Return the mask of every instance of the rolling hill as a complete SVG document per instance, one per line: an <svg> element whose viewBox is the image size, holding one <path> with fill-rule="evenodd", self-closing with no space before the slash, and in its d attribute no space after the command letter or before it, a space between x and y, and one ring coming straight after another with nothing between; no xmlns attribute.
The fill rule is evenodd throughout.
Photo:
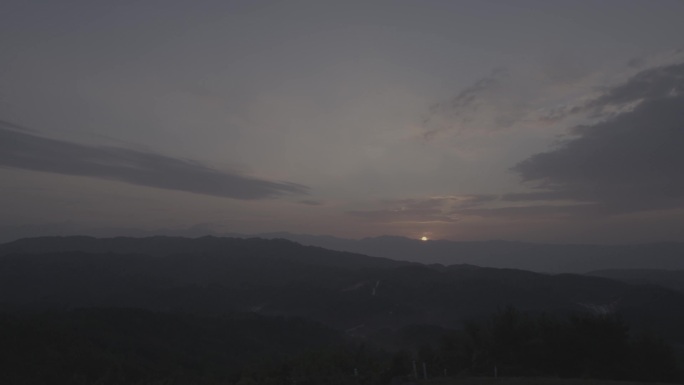
<svg viewBox="0 0 684 385"><path fill-rule="evenodd" d="M447 328L459 328L464 320L483 317L507 305L534 313L569 313L578 311L600 313L620 312L634 324L663 331L671 339L684 342L684 333L679 326L684 323L684 295L668 289L645 285L634 285L603 278L568 274L554 275L511 269L482 268L470 265L424 265L305 246L284 240L221 238L210 237L194 239L160 237L99 239L83 237L26 239L0 246L0 303L7 309L73 308L98 306L143 308L158 311L180 311L198 314L220 314L226 312L254 312L265 315L302 316L357 335L365 335L384 328L398 328L413 324L432 324Z"/></svg>

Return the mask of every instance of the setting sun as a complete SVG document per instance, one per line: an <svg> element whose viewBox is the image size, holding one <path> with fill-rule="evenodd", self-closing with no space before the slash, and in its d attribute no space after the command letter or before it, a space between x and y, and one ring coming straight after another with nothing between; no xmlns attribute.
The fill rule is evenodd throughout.
<svg viewBox="0 0 684 385"><path fill-rule="evenodd" d="M421 236L421 241L427 241L428 239L428 237L424 236L422 238Z"/></svg>

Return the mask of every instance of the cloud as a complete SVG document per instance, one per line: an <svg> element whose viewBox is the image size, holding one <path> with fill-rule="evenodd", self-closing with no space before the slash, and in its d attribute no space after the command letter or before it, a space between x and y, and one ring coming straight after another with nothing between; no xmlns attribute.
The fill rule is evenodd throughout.
<svg viewBox="0 0 684 385"><path fill-rule="evenodd" d="M561 218L583 216L592 216L597 214L602 209L596 204L591 203L589 204L573 204L563 205L541 204L525 206L512 206L492 208L467 208L458 210L457 213L464 216L491 217L495 218L524 219L540 218L544 219L555 218Z"/></svg>
<svg viewBox="0 0 684 385"><path fill-rule="evenodd" d="M308 200L301 200L297 202L304 205L314 206L318 206L323 205L323 202L318 200L312 200L306 199Z"/></svg>
<svg viewBox="0 0 684 385"><path fill-rule="evenodd" d="M0 166L69 175L83 176L120 181L136 185L222 197L247 200L273 198L289 194L306 194L309 188L295 183L270 181L218 170L193 161L117 147L105 146L91 146L42 137L28 132L24 129L17 131L18 126L1 122L4 127L0 127Z"/></svg>
<svg viewBox="0 0 684 385"><path fill-rule="evenodd" d="M385 209L383 210L353 210L346 212L350 215L374 222L393 223L410 222L408 223L454 222L458 221L458 217L445 214L440 209Z"/></svg>
<svg viewBox="0 0 684 385"><path fill-rule="evenodd" d="M449 196L435 196L431 197L402 199L385 201L383 204L391 207L377 210L354 210L346 212L353 216L374 222L395 223L399 222L418 223L424 223L439 222L448 223L460 221L460 217L457 210L475 207L497 199L497 197L492 195L451 195Z"/></svg>
<svg viewBox="0 0 684 385"><path fill-rule="evenodd" d="M684 59L684 51L670 51L628 62L623 66L591 69L565 63L542 64L534 67L515 67L495 70L462 90L450 99L433 104L423 118L423 139L430 139L445 133L458 134L461 140L474 135L490 137L495 134L516 131L530 131L556 135L560 135L570 127L612 117L631 110L643 100L649 100L675 92L681 87L680 66Z"/></svg>
<svg viewBox="0 0 684 385"><path fill-rule="evenodd" d="M571 201L583 200L582 197L567 191L533 191L535 192L512 193L505 194L501 196L501 200L507 202L544 201L573 200ZM584 197L589 201L591 197Z"/></svg>
<svg viewBox="0 0 684 385"><path fill-rule="evenodd" d="M623 84L607 89L598 97L588 102L583 106L575 108L571 113L589 110L594 116L603 116L614 113L624 107L631 108L635 105L644 101L655 100L680 95L684 90L684 64L674 64L676 65L660 66L639 72Z"/></svg>
<svg viewBox="0 0 684 385"><path fill-rule="evenodd" d="M681 147L684 142L684 63L648 69L638 73L623 84L609 89L586 106L602 114L612 111L607 117L593 124L576 127L571 133L575 136L551 151L534 155L511 168L526 182L532 184L539 191L527 193L505 195L502 200L513 201L568 201L597 203L600 213L613 214L684 207L684 152Z"/></svg>
<svg viewBox="0 0 684 385"><path fill-rule="evenodd" d="M0 119L0 126L4 126L11 129L16 130L27 132L35 133L36 131L27 127L15 124L11 122L4 120Z"/></svg>
<svg viewBox="0 0 684 385"><path fill-rule="evenodd" d="M597 94L594 90L600 71L565 71L554 68L540 67L497 70L478 80L449 100L433 104L422 120L424 133L423 138L428 140L443 134L457 134L461 138L482 136L491 137L495 134L516 131L542 130L547 133L555 126L555 130L562 130L574 114L589 100L593 100ZM587 88L593 91L587 94Z"/></svg>
<svg viewBox="0 0 684 385"><path fill-rule="evenodd" d="M461 130L473 125L480 123L482 110L491 108L494 103L492 99L501 92L505 71L501 69L495 69L489 75L480 79L460 92L455 96L447 101L436 103L430 106L429 111L423 118L423 125L428 129L423 135L425 139L429 139L442 132L449 130ZM498 119L498 125L505 125L504 120Z"/></svg>
<svg viewBox="0 0 684 385"><path fill-rule="evenodd" d="M649 57L643 57L630 60L622 70L603 71L598 73L601 84L586 84L584 88L593 89L593 91L570 98L566 102L546 109L541 118L545 122L554 123L566 120L573 121L578 118L589 118L594 120L611 117L630 110L644 100L649 100L668 95L675 89L681 89L682 80L680 75L684 52L672 51Z"/></svg>

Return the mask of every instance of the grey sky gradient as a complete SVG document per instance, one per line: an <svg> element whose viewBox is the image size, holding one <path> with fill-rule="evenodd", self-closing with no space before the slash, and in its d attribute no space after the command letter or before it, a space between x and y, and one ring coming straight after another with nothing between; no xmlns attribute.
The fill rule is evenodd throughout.
<svg viewBox="0 0 684 385"><path fill-rule="evenodd" d="M554 1L531 0L259 1L177 0L75 1L8 0L0 14L0 211L0 229L78 229L165 229L202 228L241 233L284 231L357 237L387 234L450 239L500 239L554 242L616 243L684 239L676 229L684 225L683 141L684 1L618 0Z"/></svg>

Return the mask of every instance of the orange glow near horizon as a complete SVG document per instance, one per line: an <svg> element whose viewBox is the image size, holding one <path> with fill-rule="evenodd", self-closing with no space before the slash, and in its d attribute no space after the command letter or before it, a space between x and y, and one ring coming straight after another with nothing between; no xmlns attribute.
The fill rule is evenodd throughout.
<svg viewBox="0 0 684 385"><path fill-rule="evenodd" d="M427 241L428 239L428 237L424 236L422 236L421 239L421 241Z"/></svg>

